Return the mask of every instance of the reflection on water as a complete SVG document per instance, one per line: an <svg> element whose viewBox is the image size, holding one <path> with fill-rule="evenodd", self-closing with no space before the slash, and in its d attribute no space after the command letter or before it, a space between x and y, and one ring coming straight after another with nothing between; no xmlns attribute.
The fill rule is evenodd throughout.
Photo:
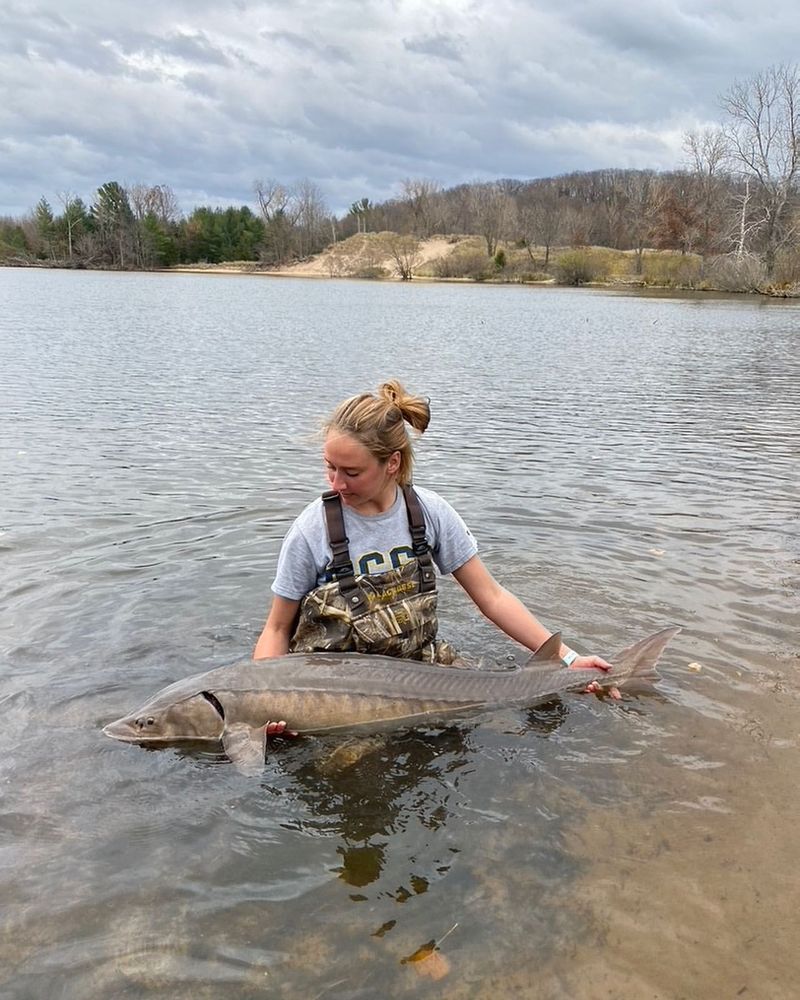
<svg viewBox="0 0 800 1000"><path fill-rule="evenodd" d="M289 753L284 766L296 781L298 794L313 819L306 821L305 828L320 828L342 840L336 850L341 859L338 877L348 885L362 890L379 879L387 862L386 850L392 836L406 829L412 821L432 833L445 829L448 814L449 785L467 761L467 749L461 733L457 729L449 728L438 733L341 740L320 740L311 759L306 754L297 764ZM407 878L414 892L421 893L427 889L431 875L412 873ZM437 872L441 878L449 869L449 858L438 859ZM407 898L411 889L401 886L396 894ZM351 897L358 900L368 898L358 894Z"/></svg>
<svg viewBox="0 0 800 1000"><path fill-rule="evenodd" d="M12 997L354 997L435 995L470 998L495 990L540 998L724 996L794 997L797 974L790 892L797 824L797 513L800 419L797 304L709 298L634 297L582 291L285 281L247 278L0 271L0 465L0 693L3 796L0 805L0 995ZM671 622L685 629L667 650L659 693L620 703L574 696L523 712L504 712L441 731L402 733L357 746L335 739L277 742L260 780L242 777L216 748L146 751L105 740L99 727L170 680L241 657L261 628L277 547L292 517L323 484L314 428L333 403L394 373L432 397L433 422L419 445L419 480L447 495L466 518L497 577L580 648L610 653ZM502 668L522 655L483 621L451 581L443 581L442 629L462 649ZM407 961L434 940L441 964Z"/></svg>

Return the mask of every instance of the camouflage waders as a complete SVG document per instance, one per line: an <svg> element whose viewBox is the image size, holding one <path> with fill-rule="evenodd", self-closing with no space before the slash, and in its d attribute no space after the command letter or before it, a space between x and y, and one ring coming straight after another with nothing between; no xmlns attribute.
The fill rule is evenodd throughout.
<svg viewBox="0 0 800 1000"><path fill-rule="evenodd" d="M312 590L302 600L296 629L290 644L290 652L355 652L386 655L451 665L456 657L454 648L445 641L436 639L438 625L436 579L433 563L426 537L423 513L416 493L408 486L403 489L415 556L399 568L377 574L354 575L340 498L333 490L323 494L323 505L329 542L333 555L332 568L333 580Z"/></svg>

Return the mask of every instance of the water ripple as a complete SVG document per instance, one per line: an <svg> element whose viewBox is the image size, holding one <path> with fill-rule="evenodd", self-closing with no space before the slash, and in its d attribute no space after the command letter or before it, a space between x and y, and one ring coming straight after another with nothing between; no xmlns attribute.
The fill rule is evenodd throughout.
<svg viewBox="0 0 800 1000"><path fill-rule="evenodd" d="M774 870L790 869L796 830L796 715L800 398L797 305L708 298L636 297L578 291L19 271L0 275L0 404L2 408L0 530L1 897L0 989L18 996L170 996L410 995L419 989L415 970L401 959L460 924L447 943L455 991L477 995L489 989L534 996L543 975L580 999L595 967L605 926L616 926L617 955L634 939L636 964L656 983L666 964L700 970L673 992L737 993L728 956L759 951L737 931L750 894L786 897ZM242 657L261 628L279 544L295 514L325 484L315 429L333 404L394 374L432 398L433 420L418 446L418 481L441 491L465 516L496 576L579 649L613 653L633 639L674 622L684 629L666 652L660 695L615 704L579 695L440 732L398 734L342 774L328 768L329 741L277 747L259 782L240 775L216 746L149 752L107 741L99 726L177 677ZM487 624L451 580L442 582L441 630L488 665L506 666L522 653ZM725 899L690 934L721 942L718 951L684 958L686 906L658 890L690 869L701 899L721 899L713 865L725 868ZM792 923L760 913L760 939L776 942ZM632 915L663 921L648 943L627 924ZM650 868L658 877L650 894L636 887ZM639 994L615 977L615 996ZM762 816L759 836L742 836ZM682 843L672 854L665 830Z"/></svg>

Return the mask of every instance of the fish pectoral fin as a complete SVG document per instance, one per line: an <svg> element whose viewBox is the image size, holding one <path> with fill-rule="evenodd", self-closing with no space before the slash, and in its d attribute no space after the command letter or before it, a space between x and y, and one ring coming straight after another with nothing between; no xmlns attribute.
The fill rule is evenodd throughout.
<svg viewBox="0 0 800 1000"><path fill-rule="evenodd" d="M257 774L262 771L265 761L267 742L266 727L253 727L244 723L234 723L225 727L221 738L223 747L227 755L239 770L246 774Z"/></svg>

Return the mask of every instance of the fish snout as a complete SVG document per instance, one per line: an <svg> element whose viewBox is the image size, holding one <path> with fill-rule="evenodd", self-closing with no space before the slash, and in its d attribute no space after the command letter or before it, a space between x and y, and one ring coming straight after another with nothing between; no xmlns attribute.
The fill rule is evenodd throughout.
<svg viewBox="0 0 800 1000"><path fill-rule="evenodd" d="M143 720L131 717L123 717L106 725L102 730L105 735L113 739L128 742L139 741L146 738L146 730L145 726L141 724Z"/></svg>

